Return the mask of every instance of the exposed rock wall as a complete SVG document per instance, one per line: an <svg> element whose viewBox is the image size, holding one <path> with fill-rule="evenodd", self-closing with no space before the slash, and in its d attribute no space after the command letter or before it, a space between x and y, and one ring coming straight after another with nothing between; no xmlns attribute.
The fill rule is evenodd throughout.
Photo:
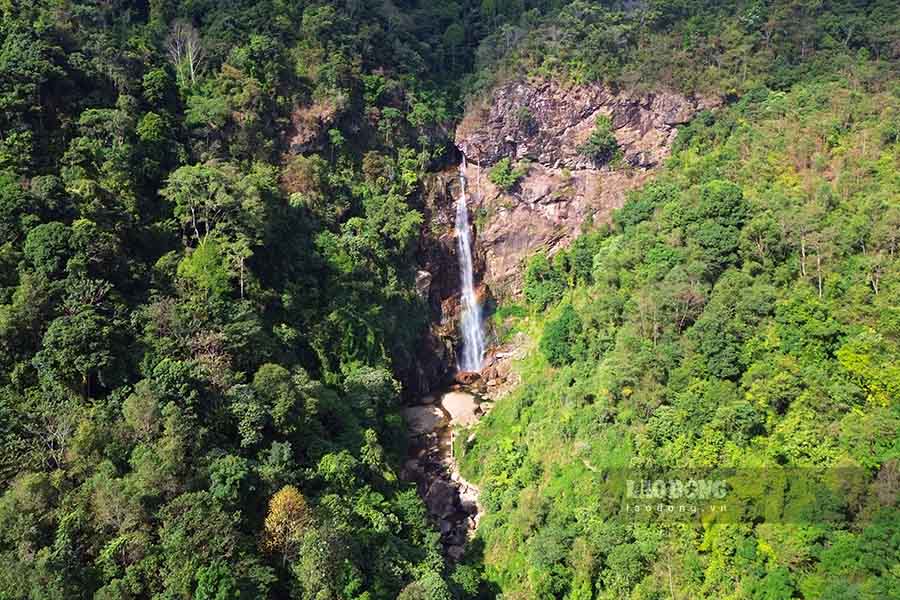
<svg viewBox="0 0 900 600"><path fill-rule="evenodd" d="M568 87L549 81L530 82L514 81L495 88L488 101L470 108L457 129L456 144L470 161L485 166L493 164L502 158L527 159L548 167L576 169L594 169L590 160L578 154L577 147L587 139L598 115L609 115L626 162L634 166L648 168L658 165L669 153L678 125L686 123L700 110L715 106L717 101L668 93L638 94L615 90L602 84Z"/></svg>
<svg viewBox="0 0 900 600"><path fill-rule="evenodd" d="M339 119L346 103L346 97L337 97L333 99L324 100L305 105L295 107L291 114L291 126L287 133L288 137L288 146L293 154L302 154L307 152L320 151L325 148L325 131Z"/></svg>
<svg viewBox="0 0 900 600"><path fill-rule="evenodd" d="M471 205L476 214L476 251L484 262L483 281L497 297L514 296L520 292L523 259L542 247L552 252L568 244L586 224L608 221L611 211L623 205L626 192L644 183L669 154L679 125L685 123L701 110L716 106L718 101L667 93L634 94L600 85L565 87L553 82L514 81L497 87L486 101L470 109L457 129L456 143L468 160L466 174L470 183ZM623 159L613 166L598 166L576 150L592 133L598 115L609 115ZM506 156L515 161L529 161L530 167L520 186L506 194L488 181L489 168Z"/></svg>

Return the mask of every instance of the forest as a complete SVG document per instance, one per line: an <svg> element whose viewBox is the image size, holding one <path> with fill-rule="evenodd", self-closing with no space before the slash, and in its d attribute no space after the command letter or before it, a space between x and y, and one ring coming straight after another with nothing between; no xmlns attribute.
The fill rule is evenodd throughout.
<svg viewBox="0 0 900 600"><path fill-rule="evenodd" d="M900 304L900 7L893 0L454 0L0 0L0 599L475 599L900 598ZM535 342L520 367L523 383L482 422L475 442L457 448L467 478L480 484L486 514L463 562L446 561L415 486L398 477L406 449L404 386L429 314L414 285L424 220L423 181L459 160L453 129L469 104L503 80L521 76L716 95L725 103L679 130L671 158L655 179L631 195L609 224L595 223L566 251L527 262L521 301L500 306L490 318L500 337L522 332ZM627 468L649 473L720 466L751 470L841 468L854 475L815 493L799 519L760 516L749 499L731 521L675 522L653 517L639 523L609 511L610 473ZM599 122L585 154L615 157L608 124ZM495 178L510 188L521 175L508 161Z"/></svg>

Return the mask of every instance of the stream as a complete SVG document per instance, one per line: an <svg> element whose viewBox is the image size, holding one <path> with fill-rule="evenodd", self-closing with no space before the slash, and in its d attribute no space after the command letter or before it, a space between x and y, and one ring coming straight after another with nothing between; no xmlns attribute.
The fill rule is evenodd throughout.
<svg viewBox="0 0 900 600"><path fill-rule="evenodd" d="M452 451L455 435L467 435L465 428L477 422L482 413L479 396L464 387L457 385L442 394L423 398L419 404L404 408L404 415L409 425L410 440L408 458L405 464L403 478L416 483L419 494L424 500L430 517L441 533L441 542L445 556L452 560L458 560L462 557L465 544L474 533L481 511L478 502L478 489L462 478Z"/></svg>

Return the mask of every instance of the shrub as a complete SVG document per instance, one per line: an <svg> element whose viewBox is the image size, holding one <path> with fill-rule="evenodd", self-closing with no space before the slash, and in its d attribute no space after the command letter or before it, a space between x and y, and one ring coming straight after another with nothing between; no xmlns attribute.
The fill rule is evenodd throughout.
<svg viewBox="0 0 900 600"><path fill-rule="evenodd" d="M522 106L517 109L515 117L517 126L525 133L530 133L536 128L536 123L532 112L528 106Z"/></svg>
<svg viewBox="0 0 900 600"><path fill-rule="evenodd" d="M613 213L613 220L621 228L632 226L649 219L657 208L678 198L678 188L672 183L658 182L652 182L640 189L629 193L624 206Z"/></svg>
<svg viewBox="0 0 900 600"><path fill-rule="evenodd" d="M203 241L192 251L184 257L178 267L178 276L193 283L207 298L214 297L222 297L228 294L231 288L230 283L230 277L226 269L223 253L219 245L215 240L208 238Z"/></svg>
<svg viewBox="0 0 900 600"><path fill-rule="evenodd" d="M577 148L578 153L596 162L603 163L609 162L617 156L619 149L618 143L612 131L612 121L607 115L599 115L595 121L595 128L585 142Z"/></svg>
<svg viewBox="0 0 900 600"><path fill-rule="evenodd" d="M541 310L562 298L566 288L565 276L552 266L545 254L539 253L532 258L527 266L524 278L523 292L527 300Z"/></svg>
<svg viewBox="0 0 900 600"><path fill-rule="evenodd" d="M397 598L399 600L451 600L452 596L446 584L439 574L433 573L428 573L427 575L405 587Z"/></svg>
<svg viewBox="0 0 900 600"><path fill-rule="evenodd" d="M492 316L493 326L499 340L504 342L509 340L515 332L519 330L519 324L521 319L528 316L528 311L524 306L517 304L499 306Z"/></svg>
<svg viewBox="0 0 900 600"><path fill-rule="evenodd" d="M544 329L539 345L541 351L552 365L558 367L572 362L574 358L573 347L582 328L581 319L571 305L567 304L558 318L547 323Z"/></svg>
<svg viewBox="0 0 900 600"><path fill-rule="evenodd" d="M601 243L605 238L605 232L596 232L582 235L575 239L568 253L568 260L575 284L589 284L593 282L593 276L592 272L594 256L599 251Z"/></svg>
<svg viewBox="0 0 900 600"><path fill-rule="evenodd" d="M527 316L527 310L518 304L509 304L500 306L493 315L495 322L501 322L508 318L521 318Z"/></svg>
<svg viewBox="0 0 900 600"><path fill-rule="evenodd" d="M741 227L748 216L749 210L740 187L729 181L713 180L704 184L700 189L700 200L697 208L698 218L712 219L724 226L731 227Z"/></svg>
<svg viewBox="0 0 900 600"><path fill-rule="evenodd" d="M515 187L528 171L528 165L520 163L514 167L508 157L506 157L497 162L491 169L489 173L489 178L492 183L504 191L509 191Z"/></svg>

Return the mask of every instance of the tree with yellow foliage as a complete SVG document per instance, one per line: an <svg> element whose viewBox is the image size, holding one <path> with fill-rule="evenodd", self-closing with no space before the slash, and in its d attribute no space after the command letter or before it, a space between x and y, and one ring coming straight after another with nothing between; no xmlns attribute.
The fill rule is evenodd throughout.
<svg viewBox="0 0 900 600"><path fill-rule="evenodd" d="M286 563L295 557L303 536L310 522L310 509L303 495L295 486L286 485L273 495L269 503L268 513L264 523L264 529L263 548L270 553L280 553Z"/></svg>

